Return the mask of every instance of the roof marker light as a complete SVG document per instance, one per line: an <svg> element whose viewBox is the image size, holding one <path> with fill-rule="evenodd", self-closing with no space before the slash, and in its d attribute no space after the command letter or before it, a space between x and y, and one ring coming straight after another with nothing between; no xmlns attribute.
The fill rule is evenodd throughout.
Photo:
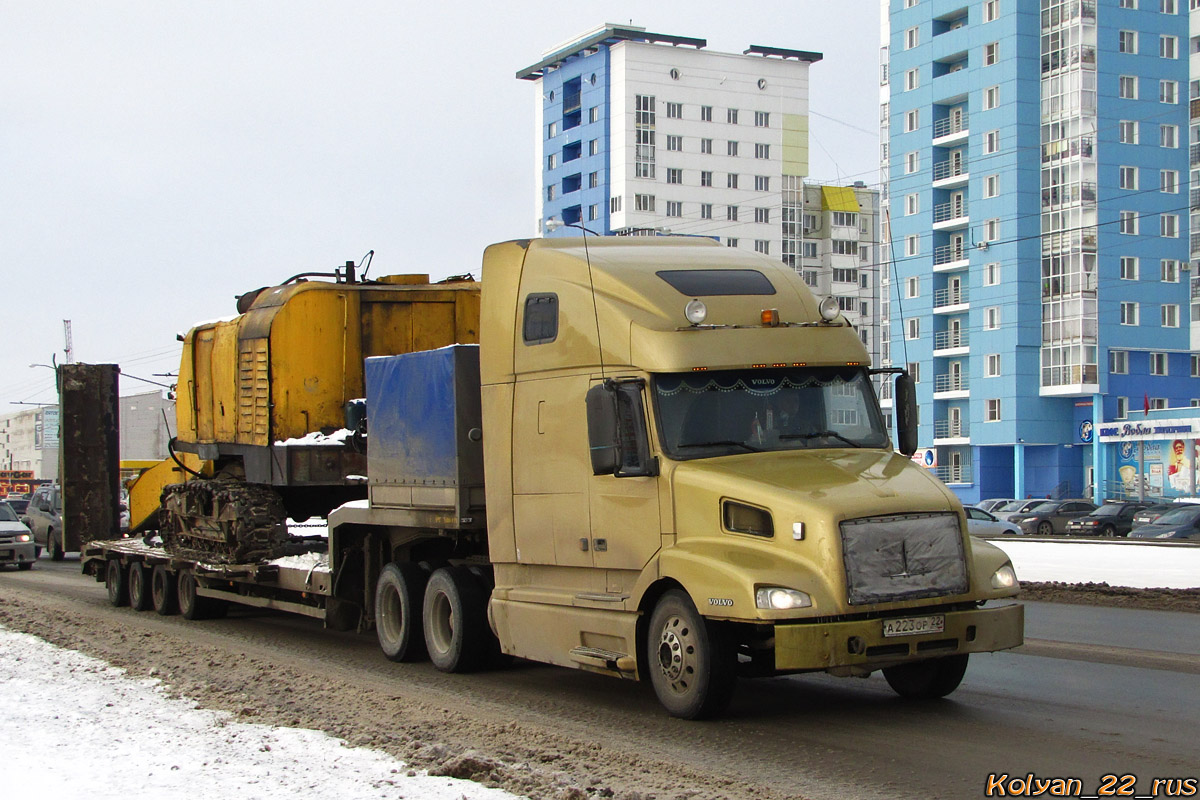
<svg viewBox="0 0 1200 800"><path fill-rule="evenodd" d="M762 309L760 315L760 319L762 326L769 327L776 327L780 325L779 313L777 309Z"/></svg>

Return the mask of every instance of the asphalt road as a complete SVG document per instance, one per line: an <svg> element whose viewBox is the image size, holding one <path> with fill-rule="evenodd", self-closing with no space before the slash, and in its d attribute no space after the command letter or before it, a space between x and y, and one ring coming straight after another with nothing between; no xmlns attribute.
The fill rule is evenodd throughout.
<svg viewBox="0 0 1200 800"><path fill-rule="evenodd" d="M583 787L609 786L615 798L932 798L982 797L990 774L1081 779L1085 794L1094 793L1104 775L1137 775L1139 792L1147 793L1153 778L1200 777L1200 753L1194 732L1200 715L1200 615L1038 603L1027 604L1027 646L1014 652L974 656L962 687L946 701L912 704L896 697L881 678L841 679L821 675L742 681L727 718L711 723L685 723L665 716L648 687L565 669L522 663L506 670L469 676L442 675L427 664L395 665L381 658L372 637L329 632L310 619L254 611L213 622L194 623L108 607L102 585L78 574L78 562L55 564L42 560L32 572L0 574L0 608L39 606L52 616L80 621L93 631L120 630L120 640L176 636L189 647L286 665L294 683L309 675L355 687L363 720L383 712L371 709L385 692L420 697L421 709L442 722L442 739L496 759L542 758ZM418 724L421 717L411 707L396 725ZM545 789L530 789L530 796L559 797ZM522 750L504 726L521 731ZM220 658L208 657L210 665L220 670Z"/></svg>

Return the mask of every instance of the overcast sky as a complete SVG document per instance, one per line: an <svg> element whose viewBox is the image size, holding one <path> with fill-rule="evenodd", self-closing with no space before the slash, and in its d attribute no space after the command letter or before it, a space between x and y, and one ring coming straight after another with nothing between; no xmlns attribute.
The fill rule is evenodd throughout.
<svg viewBox="0 0 1200 800"><path fill-rule="evenodd" d="M178 368L176 333L199 321L235 314L233 296L307 270L326 270L376 250L371 273L428 272L436 278L478 270L482 251L489 243L533 235L533 85L513 77L550 47L605 22L630 23L658 32L707 39L710 51L740 52L751 44L820 51L825 57L811 69L811 171L813 180L877 182L879 0L828 0L555 3L467 2L304 2L300 0L78 0L0 0L0 258L4 307L0 352L0 416L23 409L13 402L55 402L52 372L28 365L63 359L63 320L71 319L76 361L120 363L125 374L146 378ZM122 395L155 388L123 377Z"/></svg>

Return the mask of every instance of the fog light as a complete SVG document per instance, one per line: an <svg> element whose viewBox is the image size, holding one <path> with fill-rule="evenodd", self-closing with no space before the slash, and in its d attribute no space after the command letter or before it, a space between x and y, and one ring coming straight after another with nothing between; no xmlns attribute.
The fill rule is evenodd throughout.
<svg viewBox="0 0 1200 800"><path fill-rule="evenodd" d="M684 313L687 320L694 325L698 325L704 322L707 316L707 308L705 303L698 299L693 299L686 304Z"/></svg>
<svg viewBox="0 0 1200 800"><path fill-rule="evenodd" d="M803 592L782 587L763 587L756 590L756 605L758 609L781 610L809 607L813 606L810 596Z"/></svg>
<svg viewBox="0 0 1200 800"><path fill-rule="evenodd" d="M991 579L992 588L997 589L1003 589L1012 588L1018 586L1018 580L1014 569L1011 564L1007 563L994 573Z"/></svg>
<svg viewBox="0 0 1200 800"><path fill-rule="evenodd" d="M828 322L834 321L838 316L840 309L837 298L831 296L827 296L819 303L819 312L822 319Z"/></svg>

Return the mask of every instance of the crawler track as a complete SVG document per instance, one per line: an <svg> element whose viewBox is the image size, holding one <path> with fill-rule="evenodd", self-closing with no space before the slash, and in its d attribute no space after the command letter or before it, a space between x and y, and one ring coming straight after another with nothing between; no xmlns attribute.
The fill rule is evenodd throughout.
<svg viewBox="0 0 1200 800"><path fill-rule="evenodd" d="M165 548L170 554L217 563L239 563L274 558L286 554L288 537L284 507L280 496L269 487L229 480L194 480L165 486L161 498L161 533Z"/></svg>

